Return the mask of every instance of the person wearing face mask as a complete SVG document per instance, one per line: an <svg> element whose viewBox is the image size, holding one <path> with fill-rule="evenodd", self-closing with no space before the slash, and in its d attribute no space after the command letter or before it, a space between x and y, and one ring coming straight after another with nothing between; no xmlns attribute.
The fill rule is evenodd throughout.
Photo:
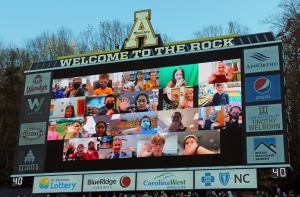
<svg viewBox="0 0 300 197"><path fill-rule="evenodd" d="M105 106L101 107L98 112L97 115L108 115L119 114L120 112L113 107L115 107L116 99L114 95L112 94L110 94L105 97L105 101L104 102Z"/></svg>
<svg viewBox="0 0 300 197"><path fill-rule="evenodd" d="M225 116L225 123L226 121L225 127L226 129L230 129L241 128L242 126L242 109L238 106L233 106L230 110Z"/></svg>
<svg viewBox="0 0 300 197"><path fill-rule="evenodd" d="M112 88L108 87L107 86L107 85L109 81L109 74L102 74L99 76L99 80L100 88L99 88L95 90L94 91L94 95L110 94L113 94Z"/></svg>
<svg viewBox="0 0 300 197"><path fill-rule="evenodd" d="M205 120L204 122L202 118L201 117L198 121L198 129L201 130L212 130L216 128L214 127L218 127L221 125L217 122L216 118L217 119L218 114L216 110L212 109L210 113L210 119Z"/></svg>
<svg viewBox="0 0 300 197"><path fill-rule="evenodd" d="M157 130L153 129L151 129L151 120L149 116L144 115L140 120L139 122L140 124L138 127L127 129L121 132L122 135L126 135L133 134L137 135L140 134L156 134L157 132Z"/></svg>
<svg viewBox="0 0 300 197"><path fill-rule="evenodd" d="M81 87L82 83L82 78L80 77L77 77L73 78L73 85L72 89L69 90L66 95L67 98L75 97L84 96L84 91Z"/></svg>

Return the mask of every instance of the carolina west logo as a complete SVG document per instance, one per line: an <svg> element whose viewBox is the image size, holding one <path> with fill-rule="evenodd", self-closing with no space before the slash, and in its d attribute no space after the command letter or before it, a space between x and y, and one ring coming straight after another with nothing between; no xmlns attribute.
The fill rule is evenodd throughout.
<svg viewBox="0 0 300 197"><path fill-rule="evenodd" d="M38 164L36 164L34 163L35 159L35 157L32 152L32 150L29 150L29 151L26 156L25 155L24 162L26 164L22 165L19 165L19 171L30 171L39 170L38 168Z"/></svg>
<svg viewBox="0 0 300 197"><path fill-rule="evenodd" d="M42 105L44 101L44 98L39 98L41 99L35 98L32 100L33 99L28 99L28 104L30 111L29 113L28 111L28 115L41 115L42 112L40 110Z"/></svg>
<svg viewBox="0 0 300 197"><path fill-rule="evenodd" d="M273 161L277 161L276 137L267 137L265 138L258 138L254 139L254 160L257 161L266 161L270 162Z"/></svg>
<svg viewBox="0 0 300 197"><path fill-rule="evenodd" d="M77 183L72 182L70 179L66 178L51 178L51 182L48 178L42 178L39 182L39 188L42 189L47 190L49 187L49 190L54 190L63 189L70 190L68 189L74 190L75 186L76 188Z"/></svg>
<svg viewBox="0 0 300 197"><path fill-rule="evenodd" d="M33 127L34 128L30 128L24 131L24 132L20 134L22 138L23 137L25 140L29 140L30 141L39 139L41 136L45 134L45 133L42 129Z"/></svg>
<svg viewBox="0 0 300 197"><path fill-rule="evenodd" d="M168 186L185 186L180 188L184 188L186 185L186 180L179 180L177 179L178 177L172 173L164 173L154 178L154 180L144 180L143 183L144 186L159 186L163 185Z"/></svg>
<svg viewBox="0 0 300 197"><path fill-rule="evenodd" d="M42 83L43 81L42 76L40 74L36 74L38 75L34 76L32 82L33 84L30 86L25 87L26 89L26 94L30 94L38 92L42 92L41 93L45 91L46 90L48 90L48 86L47 85Z"/></svg>

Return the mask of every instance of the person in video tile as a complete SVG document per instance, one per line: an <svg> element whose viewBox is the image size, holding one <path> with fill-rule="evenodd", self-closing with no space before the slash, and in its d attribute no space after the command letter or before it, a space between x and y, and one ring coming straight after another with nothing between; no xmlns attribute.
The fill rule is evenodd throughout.
<svg viewBox="0 0 300 197"><path fill-rule="evenodd" d="M73 86L71 90L67 92L66 96L67 98L71 97L75 97L84 96L84 89L81 88L82 82L82 78L80 77L75 77L74 79L73 77L73 82L72 86Z"/></svg>
<svg viewBox="0 0 300 197"><path fill-rule="evenodd" d="M231 81L233 77L233 73L232 72L228 72L226 64L223 62L219 62L216 68L216 73L211 75L208 80L209 85L210 84L215 83L220 83L229 82Z"/></svg>
<svg viewBox="0 0 300 197"><path fill-rule="evenodd" d="M186 90L185 97L184 101L179 104L178 109L193 108L193 98L194 94L193 92L193 88L188 88L188 90Z"/></svg>
<svg viewBox="0 0 300 197"><path fill-rule="evenodd" d="M216 85L217 93L215 93L212 99L212 101L211 106L215 106L228 105L229 103L229 95L225 92L224 91L224 84L220 83L219 83Z"/></svg>
<svg viewBox="0 0 300 197"><path fill-rule="evenodd" d="M153 129L151 129L151 120L149 116L144 115L140 120L139 122L140 124L138 127L127 129L121 132L122 135L135 134L135 135L140 134L153 134L157 133L157 130Z"/></svg>
<svg viewBox="0 0 300 197"><path fill-rule="evenodd" d="M208 120L203 121L203 119L199 119L198 122L198 129L201 130L212 130L216 128L214 127L218 127L221 125L216 121L218 114L218 112L216 110L212 109L210 113L210 119L206 119Z"/></svg>
<svg viewBox="0 0 300 197"><path fill-rule="evenodd" d="M58 132L56 130L57 126L57 122L51 122L50 125L50 129L48 131L47 138L48 142L50 140L59 140L60 136Z"/></svg>
<svg viewBox="0 0 300 197"><path fill-rule="evenodd" d="M126 153L121 151L122 145L122 140L118 138L114 138L113 143L113 152L111 152L107 153L107 154L105 158L108 159L122 158L126 158L128 157Z"/></svg>
<svg viewBox="0 0 300 197"><path fill-rule="evenodd" d="M192 155L209 154L215 154L215 153L199 145L198 142L199 141L197 137L194 135L189 135L185 137L183 146L184 148L184 155Z"/></svg>
<svg viewBox="0 0 300 197"><path fill-rule="evenodd" d="M59 83L56 83L54 88L52 90L53 98L56 99L60 98L64 98L64 94L63 90L60 89L60 87Z"/></svg>
<svg viewBox="0 0 300 197"><path fill-rule="evenodd" d="M122 88L122 92L130 92L134 91L135 87L134 88L134 83L130 81L130 74L129 72L125 72L123 73Z"/></svg>
<svg viewBox="0 0 300 197"><path fill-rule="evenodd" d="M63 136L63 139L71 139L82 138L82 135L80 131L81 129L81 122L78 120L74 120L70 126L68 126L67 133L67 134Z"/></svg>
<svg viewBox="0 0 300 197"><path fill-rule="evenodd" d="M106 134L107 129L107 125L104 121L100 121L96 123L95 128L96 133L92 134L91 138L92 137L100 137L107 136L107 132Z"/></svg>
<svg viewBox="0 0 300 197"><path fill-rule="evenodd" d="M112 88L108 87L107 86L107 85L109 81L109 74L100 74L99 78L99 82L100 88L99 88L95 90L94 91L94 95L110 94L113 94Z"/></svg>
<svg viewBox="0 0 300 197"><path fill-rule="evenodd" d="M83 144L79 144L77 148L77 152L74 153L69 155L69 159L82 160L90 160L90 158L88 154L84 152L84 146Z"/></svg>
<svg viewBox="0 0 300 197"><path fill-rule="evenodd" d="M225 116L225 123L226 121L225 128L228 129L241 128L242 126L242 111L240 107L238 106L233 106L230 110Z"/></svg>
<svg viewBox="0 0 300 197"><path fill-rule="evenodd" d="M166 89L163 89L163 98L164 100L167 104L166 110L168 110L177 109L179 105L179 98L178 94L173 94L172 97L171 101L168 97Z"/></svg>
<svg viewBox="0 0 300 197"><path fill-rule="evenodd" d="M183 124L182 123L182 115L181 113L177 111L172 114L171 119L172 122L170 126L163 129L161 133L172 132L179 132L186 131L186 126L185 128Z"/></svg>
<svg viewBox="0 0 300 197"><path fill-rule="evenodd" d="M143 93L138 95L137 95L134 102L135 104L135 108L134 112L148 112L149 110L147 106L148 103L149 105L149 96L147 94ZM130 113L133 112L129 110L130 105L130 101L127 97L123 97L120 104L120 113Z"/></svg>
<svg viewBox="0 0 300 197"><path fill-rule="evenodd" d="M93 141L90 141L88 144L88 149L87 153L91 161L92 160L98 160L99 158L99 154L97 150L95 149L95 145Z"/></svg>
<svg viewBox="0 0 300 197"><path fill-rule="evenodd" d="M135 91L141 91L145 90L145 87L146 81L144 80L143 71L140 70L138 71L137 72L134 83L135 89Z"/></svg>
<svg viewBox="0 0 300 197"><path fill-rule="evenodd" d="M158 89L159 84L159 80L158 82L157 77L158 75L156 71L152 71L150 74L150 79L146 84L145 86L146 90L151 90Z"/></svg>
<svg viewBox="0 0 300 197"><path fill-rule="evenodd" d="M66 118L70 118L75 117L75 110L73 105L68 105L65 110L65 114L64 117Z"/></svg>
<svg viewBox="0 0 300 197"><path fill-rule="evenodd" d="M104 102L105 106L102 106L99 110L97 114L98 115L108 115L119 114L120 112L113 107L115 107L116 99L114 95L112 94L110 94L105 97L105 101Z"/></svg>
<svg viewBox="0 0 300 197"><path fill-rule="evenodd" d="M184 78L185 78L184 71L184 69L180 68L178 68L174 70L172 76L172 80L168 83L167 87L170 88L176 88L180 87L188 85L187 84Z"/></svg>
<svg viewBox="0 0 300 197"><path fill-rule="evenodd" d="M149 143L144 143L144 144L141 150L139 151L138 156L139 157L154 157L165 156L169 156L168 154L164 153L163 154L163 149L165 144L165 140L166 140L164 136L158 134L153 136L152 135L151 142Z"/></svg>

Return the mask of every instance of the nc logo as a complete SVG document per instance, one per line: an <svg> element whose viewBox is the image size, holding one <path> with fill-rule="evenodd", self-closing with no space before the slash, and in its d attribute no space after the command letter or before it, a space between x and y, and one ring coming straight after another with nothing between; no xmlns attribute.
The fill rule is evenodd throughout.
<svg viewBox="0 0 300 197"><path fill-rule="evenodd" d="M220 181L224 186L229 182L230 178L230 173L228 172L226 173L219 173L219 179Z"/></svg>
<svg viewBox="0 0 300 197"><path fill-rule="evenodd" d="M263 78L258 78L254 83L254 89L257 93L262 94L267 93L271 88L271 81L269 79L262 77Z"/></svg>

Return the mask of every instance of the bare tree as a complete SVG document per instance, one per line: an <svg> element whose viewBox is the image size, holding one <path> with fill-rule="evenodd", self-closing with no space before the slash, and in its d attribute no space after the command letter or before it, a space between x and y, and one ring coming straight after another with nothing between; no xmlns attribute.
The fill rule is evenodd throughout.
<svg viewBox="0 0 300 197"><path fill-rule="evenodd" d="M74 38L72 30L69 29L63 26L64 27L59 28L54 34L54 32L50 33L49 31L46 31L42 33L34 38L27 40L25 46L28 51L33 62L51 60L55 59L59 56L62 56L74 54L75 45Z"/></svg>
<svg viewBox="0 0 300 197"><path fill-rule="evenodd" d="M277 38L281 40L283 45L283 50L284 56L283 56L285 72L285 85L286 101L287 123L287 132L289 144L290 161L295 171L288 180L285 184L290 187L292 186L296 187L300 185L300 145L299 147L300 139L300 80L299 82L300 74L300 4L300 0L283 0L279 5L282 11L278 14L272 15L266 18L263 23L271 25L271 29L277 34Z"/></svg>
<svg viewBox="0 0 300 197"><path fill-rule="evenodd" d="M250 34L251 32L249 27L241 25L241 24L235 21L229 21L226 28L225 28L221 25L211 25L203 27L202 30L197 31L192 33L193 34L193 38L202 38L209 37L220 36L226 34L238 34L243 35Z"/></svg>

